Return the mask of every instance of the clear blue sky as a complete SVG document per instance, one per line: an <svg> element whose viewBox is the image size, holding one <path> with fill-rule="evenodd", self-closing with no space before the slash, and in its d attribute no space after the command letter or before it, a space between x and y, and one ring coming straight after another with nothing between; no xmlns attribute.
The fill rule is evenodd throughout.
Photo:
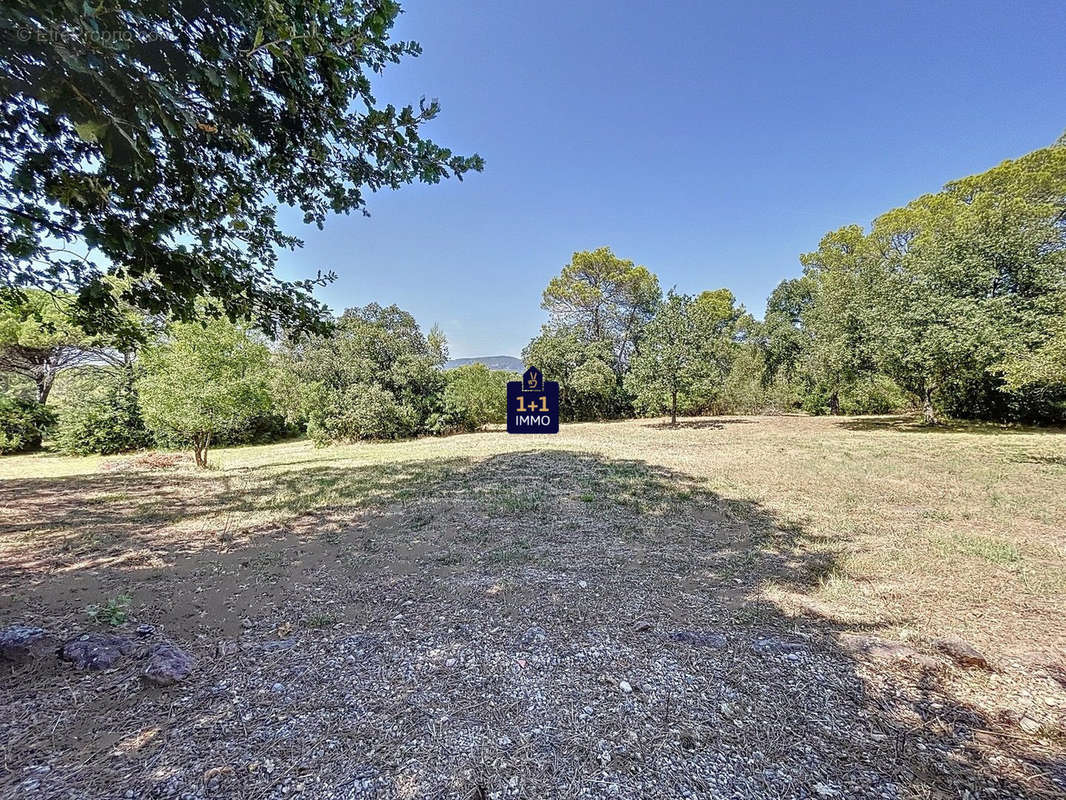
<svg viewBox="0 0 1066 800"><path fill-rule="evenodd" d="M286 213L285 225L305 238L305 249L281 257L285 277L305 276L320 267L334 269L341 278L319 295L336 310L373 301L400 304L426 327L439 322L449 337L453 357L518 353L546 318L538 306L542 289L577 250L604 246L655 271L663 285L691 293L726 286L760 318L766 297L780 280L799 274L798 254L815 248L823 233L849 223L862 223L942 184L1051 143L1066 126L1066 7L1062 0L1016 2L641 2L573 0L408 0L394 34L422 42L424 55L389 69L376 83L378 99L403 103L436 96L444 109L427 133L458 152L478 152L488 161L484 173L430 187L416 186L369 197L370 217L333 217L321 233Z"/></svg>

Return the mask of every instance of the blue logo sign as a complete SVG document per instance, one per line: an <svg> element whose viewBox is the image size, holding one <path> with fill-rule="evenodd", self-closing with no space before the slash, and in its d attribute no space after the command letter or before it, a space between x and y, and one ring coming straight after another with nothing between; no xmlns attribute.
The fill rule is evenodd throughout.
<svg viewBox="0 0 1066 800"><path fill-rule="evenodd" d="M559 387L557 382L544 380L541 372L535 367L530 367L523 375L522 381L512 381L507 383L507 433L559 433Z"/></svg>

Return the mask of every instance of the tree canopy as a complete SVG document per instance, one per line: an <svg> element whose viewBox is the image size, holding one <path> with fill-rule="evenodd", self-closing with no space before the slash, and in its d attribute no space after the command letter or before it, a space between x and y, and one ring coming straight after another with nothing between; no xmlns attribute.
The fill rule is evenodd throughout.
<svg viewBox="0 0 1066 800"><path fill-rule="evenodd" d="M621 382L641 329L654 312L662 295L657 277L645 267L615 256L609 248L602 247L596 250L575 252L560 274L551 280L543 292L542 307L549 312L553 326L574 331L586 342L607 341L611 350L611 366Z"/></svg>
<svg viewBox="0 0 1066 800"><path fill-rule="evenodd" d="M222 434L238 430L270 408L270 354L266 345L250 337L244 328L221 318L208 318L202 321L172 324L162 341L146 349L142 355L143 373L136 384L146 425L159 435L192 444L197 466L205 467L210 443Z"/></svg>
<svg viewBox="0 0 1066 800"><path fill-rule="evenodd" d="M440 111L436 101L401 107L376 103L370 76L421 51L417 42L390 40L389 33L401 7L392 0L208 0L196 3L144 0L94 5L74 0L12 1L4 6L12 32L0 38L0 161L0 288L10 295L28 287L74 291L79 324L91 333L112 326L121 299L149 312L187 320L196 317L196 297L212 295L231 319L251 318L263 329L322 327L324 310L309 294L317 278L287 283L274 275L278 249L301 244L277 224L277 203L298 208L305 222L321 227L329 214L366 212L365 193L418 181L430 183L483 168L480 156L462 156L423 137L422 128ZM122 280L119 298L107 286L108 274Z"/></svg>

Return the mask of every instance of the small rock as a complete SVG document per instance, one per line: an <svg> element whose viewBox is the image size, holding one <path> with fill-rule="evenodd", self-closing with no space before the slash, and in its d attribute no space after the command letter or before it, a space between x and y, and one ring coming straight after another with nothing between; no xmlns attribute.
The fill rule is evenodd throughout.
<svg viewBox="0 0 1066 800"><path fill-rule="evenodd" d="M640 632L648 631L653 628L653 621L646 619L637 619L632 624L633 631Z"/></svg>
<svg viewBox="0 0 1066 800"><path fill-rule="evenodd" d="M683 631L670 632L669 637L674 642L687 644L698 647L709 647L717 649L725 648L727 641L726 637L721 633L710 631Z"/></svg>
<svg viewBox="0 0 1066 800"><path fill-rule="evenodd" d="M528 628L523 635L521 639L521 644L524 649L530 649L536 645L540 644L546 641L547 635L543 628L535 625Z"/></svg>
<svg viewBox="0 0 1066 800"><path fill-rule="evenodd" d="M43 628L30 626L16 625L0 631L0 659L20 663L51 653L54 654L57 645L55 639Z"/></svg>
<svg viewBox="0 0 1066 800"><path fill-rule="evenodd" d="M737 712L737 705L730 703L724 702L719 705L720 712L727 718L733 718Z"/></svg>
<svg viewBox="0 0 1066 800"><path fill-rule="evenodd" d="M445 665L447 667L454 667L457 663L457 659L453 658L450 658L446 660Z"/></svg>
<svg viewBox="0 0 1066 800"><path fill-rule="evenodd" d="M1023 716L1019 722L1019 727L1027 733L1034 734L1039 731L1041 727L1038 722L1028 717Z"/></svg>
<svg viewBox="0 0 1066 800"><path fill-rule="evenodd" d="M786 641L777 637L761 637L752 644L752 650L757 653L762 654L781 654L806 650L806 646L802 643Z"/></svg>
<svg viewBox="0 0 1066 800"><path fill-rule="evenodd" d="M149 653L149 659L142 677L147 681L159 686L168 686L186 678L191 672L193 665L192 658L174 645L168 642L162 642L155 645Z"/></svg>
<svg viewBox="0 0 1066 800"><path fill-rule="evenodd" d="M821 797L832 797L838 794L836 790L823 783L816 783L814 787L815 792Z"/></svg>
<svg viewBox="0 0 1066 800"><path fill-rule="evenodd" d="M282 694L285 690L285 685L279 682L277 682L272 685L271 689L273 693L278 694Z"/></svg>
<svg viewBox="0 0 1066 800"><path fill-rule="evenodd" d="M157 631L156 626L149 624L139 624L135 630L136 635L140 637L147 637L154 636Z"/></svg>
<svg viewBox="0 0 1066 800"><path fill-rule="evenodd" d="M588 588L588 584L586 580L582 580L578 582L578 584L579 588L584 589Z"/></svg>
<svg viewBox="0 0 1066 800"><path fill-rule="evenodd" d="M855 655L864 656L874 661L889 662L906 662L929 670L942 670L945 665L936 658L922 653L910 646L897 641L877 637L854 634L841 634L839 641L844 650Z"/></svg>
<svg viewBox="0 0 1066 800"><path fill-rule="evenodd" d="M87 633L77 639L69 641L63 646L60 656L62 660L70 661L79 670L97 670L109 668L117 662L120 657L131 654L136 648L130 640L124 637L98 633Z"/></svg>
<svg viewBox="0 0 1066 800"><path fill-rule="evenodd" d="M964 666L985 669L990 669L990 664L983 654L967 642L957 637L947 637L934 640L934 646L957 663Z"/></svg>
<svg viewBox="0 0 1066 800"><path fill-rule="evenodd" d="M622 692L627 694L632 692L632 686L627 681L623 680L618 682L618 687Z"/></svg>

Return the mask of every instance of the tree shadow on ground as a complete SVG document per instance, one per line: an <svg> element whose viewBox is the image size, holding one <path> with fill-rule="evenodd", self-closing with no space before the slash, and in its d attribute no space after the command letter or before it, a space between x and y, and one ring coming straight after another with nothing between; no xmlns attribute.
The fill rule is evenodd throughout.
<svg viewBox="0 0 1066 800"><path fill-rule="evenodd" d="M726 425L747 424L753 424L754 420L726 417L716 417L712 418L697 418L679 419L675 424L668 421L655 423L647 423L642 427L658 430L666 430L689 429L697 430L704 429L723 429Z"/></svg>
<svg viewBox="0 0 1066 800"><path fill-rule="evenodd" d="M838 420L836 424L845 429L853 431L873 431L934 434L963 433L985 435L1016 435L1020 433L1066 434L1066 427L1048 427L1026 426L1014 424L959 420L946 420L934 425L925 424L919 417L902 415L892 416L858 417Z"/></svg>
<svg viewBox="0 0 1066 800"><path fill-rule="evenodd" d="M139 793L166 794L202 789L212 768L225 796L268 795L276 780L259 765L312 780L321 791L357 791L369 796L486 797L518 784L528 796L923 796L1050 796L1066 787L1066 761L951 693L942 676L956 668L928 653L880 661L863 625L848 626L811 612L796 617L767 598L766 585L810 595L837 569L844 542L824 537L755 503L723 497L684 473L640 461L548 450L495 456L209 475L103 475L0 483L0 501L16 511L0 525L3 624L40 621L70 634L86 625L82 610L89 590L99 598L130 592L135 621L153 623L197 656L199 666L190 679L169 691L139 689L136 662L101 675L35 665L14 669L4 679L5 755L0 787L18 788L31 764L49 762L51 771L34 777L45 790L69 789L74 777L83 797L102 796L122 780ZM219 519L260 515L263 521L230 539L220 536ZM177 535L174 523L190 524L204 535Z"/></svg>

